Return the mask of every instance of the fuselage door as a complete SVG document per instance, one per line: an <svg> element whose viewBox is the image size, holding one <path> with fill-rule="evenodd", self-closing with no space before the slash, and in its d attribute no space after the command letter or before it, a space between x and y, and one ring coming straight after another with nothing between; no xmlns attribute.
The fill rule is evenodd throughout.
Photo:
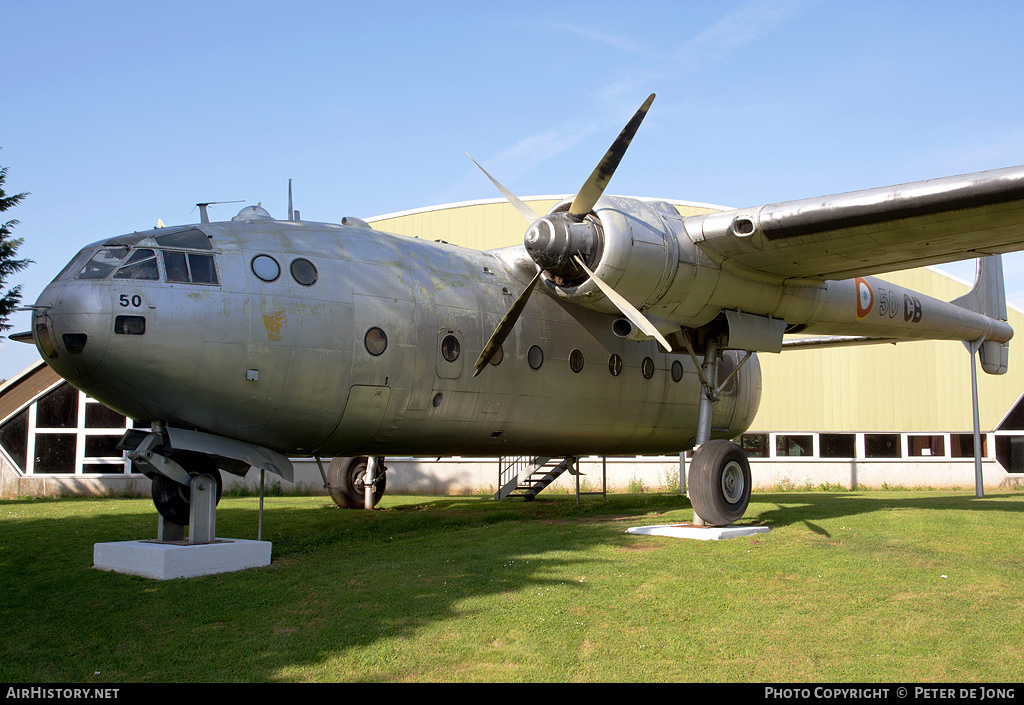
<svg viewBox="0 0 1024 705"><path fill-rule="evenodd" d="M438 377L445 379L456 379L461 376L463 368L463 361L465 357L465 347L462 332L458 330L445 328L439 330L437 336L437 358L436 369Z"/></svg>

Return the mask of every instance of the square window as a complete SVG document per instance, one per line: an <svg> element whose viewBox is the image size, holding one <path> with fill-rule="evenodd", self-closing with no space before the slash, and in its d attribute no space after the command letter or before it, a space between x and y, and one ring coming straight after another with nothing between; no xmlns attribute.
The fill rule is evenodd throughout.
<svg viewBox="0 0 1024 705"><path fill-rule="evenodd" d="M35 453L34 474L75 474L75 457L77 438L76 434L59 434L37 433L35 441Z"/></svg>
<svg viewBox="0 0 1024 705"><path fill-rule="evenodd" d="M748 457L755 458L763 458L768 457L768 438L767 434L745 434L741 436L741 447Z"/></svg>
<svg viewBox="0 0 1024 705"><path fill-rule="evenodd" d="M855 434L828 434L824 433L819 435L820 456L823 458L856 458L856 438Z"/></svg>
<svg viewBox="0 0 1024 705"><path fill-rule="evenodd" d="M865 434L865 458L901 458L902 454L899 434Z"/></svg>
<svg viewBox="0 0 1024 705"><path fill-rule="evenodd" d="M776 438L776 457L792 457L797 456L808 457L813 456L813 436L809 435L778 435Z"/></svg>
<svg viewBox="0 0 1024 705"><path fill-rule="evenodd" d="M945 457L945 440L943 436L939 435L910 435L908 438L908 453L910 457Z"/></svg>

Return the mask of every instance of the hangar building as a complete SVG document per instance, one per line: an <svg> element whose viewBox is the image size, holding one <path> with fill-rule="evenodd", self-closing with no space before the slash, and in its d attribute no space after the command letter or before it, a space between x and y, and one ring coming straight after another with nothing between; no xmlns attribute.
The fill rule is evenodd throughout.
<svg viewBox="0 0 1024 705"><path fill-rule="evenodd" d="M792 350L777 355L760 354L763 382L762 404L750 430L739 440L750 457L755 488L846 487L895 487L974 488L970 355L961 343L928 341L840 348ZM131 464L114 448L119 436L134 423L67 385L41 361L0 386L0 497L87 493L148 494L149 479L131 472ZM984 483L987 488L1024 486L1024 341L1010 343L1009 372L999 377L978 372ZM521 243L525 229L523 219L501 198L430 207L366 219L375 229L484 250ZM388 458L388 492L457 493L494 492L498 483L498 459L453 458L421 460ZM588 490L600 489L605 472L609 490L672 489L679 485L679 456L652 458L584 458L580 463ZM970 286L932 268L923 268L885 274L883 278L947 302L966 293ZM314 461L296 461L296 480L311 491L322 492L322 481ZM684 217L722 209L718 206L670 200ZM542 214L564 196L523 198ZM1009 306L1009 324L1024 336L1024 313ZM254 486L259 474L252 470L243 481ZM567 475L559 482L564 490L572 489Z"/></svg>

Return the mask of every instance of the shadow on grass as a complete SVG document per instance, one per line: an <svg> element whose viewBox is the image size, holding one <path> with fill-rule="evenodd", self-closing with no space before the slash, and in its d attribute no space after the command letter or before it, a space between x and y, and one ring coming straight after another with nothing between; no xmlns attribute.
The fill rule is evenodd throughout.
<svg viewBox="0 0 1024 705"><path fill-rule="evenodd" d="M0 543L0 615L8 627L0 640L0 680L11 682L172 681L379 680L393 646L429 633L442 650L445 639L433 633L480 613L496 621L495 630L520 628L532 608L526 596L546 592L565 595L569 605L585 587L569 577L609 558L608 550L633 549L641 539L623 532L630 525L689 521L690 502L677 494L637 494L584 499L578 508L572 495L531 502L498 502L482 497L386 498L377 512L340 511L326 497L267 499L263 539L273 541L274 564L264 569L164 582L91 570L93 543L154 537L156 516L149 499L72 499L3 501ZM822 521L894 508L1022 513L1024 504L1011 496L977 499L959 494L757 493L744 522L778 527L799 524L827 537ZM255 539L257 498L226 498L218 511L218 536ZM694 544L672 544L677 552L698 554L705 549Z"/></svg>
<svg viewBox="0 0 1024 705"><path fill-rule="evenodd" d="M893 508L933 510L965 510L981 512L1024 512L1024 503L1013 498L1024 498L1022 493L1002 492L990 493L987 497L977 498L970 490L961 492L935 491L876 492L868 494L853 492L802 492L758 493L751 499L758 504L774 504L777 508L762 511L753 517L749 511L745 520L753 520L771 525L784 525L816 519L834 518L871 513Z"/></svg>

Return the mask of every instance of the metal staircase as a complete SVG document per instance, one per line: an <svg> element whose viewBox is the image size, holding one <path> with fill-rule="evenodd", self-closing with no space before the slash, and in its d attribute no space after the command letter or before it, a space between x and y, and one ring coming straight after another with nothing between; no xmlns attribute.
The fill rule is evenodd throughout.
<svg viewBox="0 0 1024 705"><path fill-rule="evenodd" d="M572 474L578 474L573 458L554 459L549 457L505 457L499 458L499 490L494 494L494 499L503 499L511 497L521 497L526 501L532 501L538 493L547 487L567 470Z"/></svg>

